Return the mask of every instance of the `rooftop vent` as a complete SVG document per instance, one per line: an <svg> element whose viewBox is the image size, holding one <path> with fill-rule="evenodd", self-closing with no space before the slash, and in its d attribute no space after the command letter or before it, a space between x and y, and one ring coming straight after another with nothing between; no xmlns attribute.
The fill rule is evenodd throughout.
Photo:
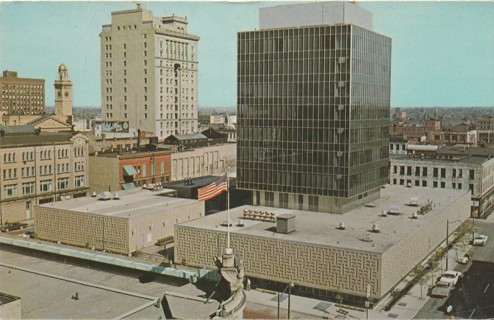
<svg viewBox="0 0 494 320"><path fill-rule="evenodd" d="M119 200L120 199L118 193L114 192L116 193L113 193L113 200Z"/></svg>
<svg viewBox="0 0 494 320"><path fill-rule="evenodd" d="M91 197L97 197L97 193L93 191Z"/></svg>
<svg viewBox="0 0 494 320"><path fill-rule="evenodd" d="M413 185L409 182L410 183L407 183L406 187L409 188L413 187L411 186Z"/></svg>
<svg viewBox="0 0 494 320"><path fill-rule="evenodd" d="M387 211L385 210L383 210L380 216L383 217L387 217Z"/></svg>
<svg viewBox="0 0 494 320"><path fill-rule="evenodd" d="M97 199L100 200L110 200L112 197L112 193L108 191L105 191L98 194Z"/></svg>
<svg viewBox="0 0 494 320"><path fill-rule="evenodd" d="M372 202L365 204L365 207L372 207L372 208L376 207L376 203L375 202Z"/></svg>
<svg viewBox="0 0 494 320"><path fill-rule="evenodd" d="M336 228L340 230L345 230L346 228L345 224L342 222L341 221L338 227Z"/></svg>
<svg viewBox="0 0 494 320"><path fill-rule="evenodd" d="M228 218L226 218L222 221L224 222L220 225L223 226L228 226ZM232 222L230 220L230 226L232 226Z"/></svg>
<svg viewBox="0 0 494 320"><path fill-rule="evenodd" d="M414 219L418 219L418 215L417 212L414 211L412 214L412 217L410 218Z"/></svg>
<svg viewBox="0 0 494 320"><path fill-rule="evenodd" d="M277 229L276 229L278 233L282 233L287 234L295 231L295 215L291 214L284 214L277 216Z"/></svg>
<svg viewBox="0 0 494 320"><path fill-rule="evenodd" d="M379 227L377 223L373 223L372 226L371 231L375 233L379 233L380 232Z"/></svg>
<svg viewBox="0 0 494 320"><path fill-rule="evenodd" d="M237 225L239 227L243 227L244 225L244 223L242 219L239 219Z"/></svg>
<svg viewBox="0 0 494 320"><path fill-rule="evenodd" d="M391 205L389 211L388 209L388 214L399 215L400 213L400 206L396 205Z"/></svg>
<svg viewBox="0 0 494 320"><path fill-rule="evenodd" d="M411 197L410 200L409 205L412 206L416 206L420 205L418 203L418 198L416 197Z"/></svg>

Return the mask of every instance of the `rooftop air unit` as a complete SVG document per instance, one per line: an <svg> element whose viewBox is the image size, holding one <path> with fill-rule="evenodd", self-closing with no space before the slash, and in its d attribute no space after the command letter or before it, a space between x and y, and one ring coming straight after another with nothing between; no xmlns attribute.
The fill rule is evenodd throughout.
<svg viewBox="0 0 494 320"><path fill-rule="evenodd" d="M277 227L276 232L281 233L287 234L295 231L295 215L291 214L283 214L277 216Z"/></svg>

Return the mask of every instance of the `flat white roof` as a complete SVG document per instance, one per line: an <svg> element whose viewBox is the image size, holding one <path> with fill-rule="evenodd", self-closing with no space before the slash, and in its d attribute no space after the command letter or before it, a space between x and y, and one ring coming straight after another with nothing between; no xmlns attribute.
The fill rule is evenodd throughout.
<svg viewBox="0 0 494 320"><path fill-rule="evenodd" d="M407 188L403 186L387 185L381 191L381 198L375 201L376 207L361 207L344 214L334 214L268 207L246 206L237 207L230 210L230 218L233 225L230 229L231 234L238 234L329 246L382 253L429 222L434 217L455 204L460 199L470 191L417 187ZM243 227L237 225L238 220L243 218L245 210L255 212L272 213L276 216L291 214L295 215L295 231L289 234L276 233L276 223L259 220L251 220L243 219ZM180 223L179 226L210 230L227 231L225 221L228 214L224 211L187 222ZM433 202L432 210L423 215L418 215L418 219L412 219L412 213L418 211L420 207L426 205L429 200ZM392 207L399 207L401 214L382 216L383 209L388 211ZM409 206L411 197L417 197L419 206ZM374 222L378 225L380 233L371 232ZM342 221L345 225L345 230L337 229ZM370 241L365 241L367 237Z"/></svg>
<svg viewBox="0 0 494 320"><path fill-rule="evenodd" d="M98 200L97 197L85 197L62 201L55 202L39 205L39 207L47 207L78 212L82 212L115 217L128 218L143 216L167 211L200 202L197 200L177 198L166 196L167 191L175 191L168 189L164 189L160 191L152 191L138 188L134 190L118 191L119 200Z"/></svg>

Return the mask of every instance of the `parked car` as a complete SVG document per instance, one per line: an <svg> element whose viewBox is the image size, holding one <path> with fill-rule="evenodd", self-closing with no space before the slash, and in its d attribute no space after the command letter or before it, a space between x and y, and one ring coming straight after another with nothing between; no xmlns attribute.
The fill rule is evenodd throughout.
<svg viewBox="0 0 494 320"><path fill-rule="evenodd" d="M477 234L474 236L473 245L478 246L484 246L486 243L488 239L488 237L487 235Z"/></svg>
<svg viewBox="0 0 494 320"><path fill-rule="evenodd" d="M431 296L442 297L449 297L449 295L453 287L453 284L450 282L442 281L438 281L434 287L431 292Z"/></svg>
<svg viewBox="0 0 494 320"><path fill-rule="evenodd" d="M19 235L20 236L26 238L32 238L34 233L34 231L30 230L27 231Z"/></svg>
<svg viewBox="0 0 494 320"><path fill-rule="evenodd" d="M26 223L15 222L13 223L7 223L4 225L0 227L0 231L3 232L7 232L15 230L22 229L28 226L28 224Z"/></svg>
<svg viewBox="0 0 494 320"><path fill-rule="evenodd" d="M444 272L438 280L438 282L440 281L445 282L449 282L453 285L455 286L462 275L462 273L458 271L448 270Z"/></svg>
<svg viewBox="0 0 494 320"><path fill-rule="evenodd" d="M470 260L470 256L466 254L462 257L459 257L456 259L457 263L462 264L467 264Z"/></svg>

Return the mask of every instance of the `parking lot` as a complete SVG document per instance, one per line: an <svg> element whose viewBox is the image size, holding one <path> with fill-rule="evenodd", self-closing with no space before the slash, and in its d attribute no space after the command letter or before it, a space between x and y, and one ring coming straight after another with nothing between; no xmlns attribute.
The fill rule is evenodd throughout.
<svg viewBox="0 0 494 320"><path fill-rule="evenodd" d="M485 246L472 247L468 254L472 257L472 261L465 265L458 265L455 270L463 272L463 277L458 283L448 298L431 298L417 314L414 318L421 319L432 319L449 318L451 315L458 318L473 318L477 319L494 318L494 307L493 303L494 289L494 222L484 221L475 221L477 233L488 235L489 238ZM446 314L446 308L452 305L452 310L451 314Z"/></svg>

